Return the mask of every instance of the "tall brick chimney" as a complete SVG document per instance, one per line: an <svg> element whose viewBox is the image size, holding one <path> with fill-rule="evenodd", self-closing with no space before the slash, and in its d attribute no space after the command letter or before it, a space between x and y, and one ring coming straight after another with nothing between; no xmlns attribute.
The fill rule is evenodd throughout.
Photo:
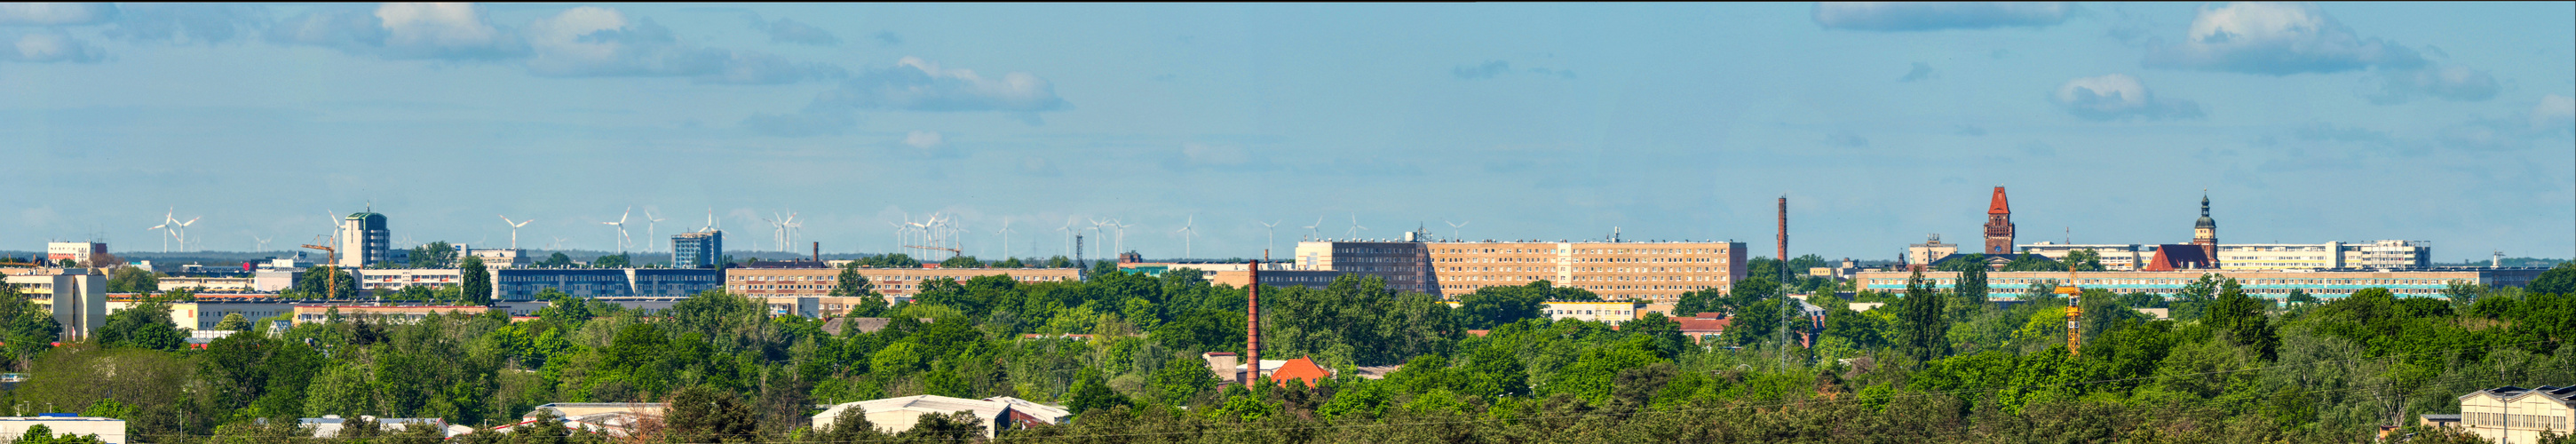
<svg viewBox="0 0 2576 444"><path fill-rule="evenodd" d="M1785 193L1778 201L1778 251L1775 259L1781 261L1780 265L1785 273L1789 258L1787 249L1788 239L1786 220L1787 204Z"/></svg>
<svg viewBox="0 0 2576 444"><path fill-rule="evenodd" d="M1247 369L1242 376L1245 387L1253 387L1260 378L1261 355L1260 320L1259 308L1260 304L1259 290L1261 286L1259 278L1261 260L1251 260L1249 264L1248 307L1246 355Z"/></svg>

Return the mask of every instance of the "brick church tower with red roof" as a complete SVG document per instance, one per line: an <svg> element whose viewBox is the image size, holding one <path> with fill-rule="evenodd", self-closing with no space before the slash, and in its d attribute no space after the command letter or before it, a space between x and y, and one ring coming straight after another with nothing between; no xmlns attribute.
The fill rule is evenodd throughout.
<svg viewBox="0 0 2576 444"><path fill-rule="evenodd" d="M1989 219L1985 226L1985 248L1981 253L1992 256L2009 254L2013 251L2016 231L2010 217L2011 213L2004 187L1999 185L1994 190L1989 207Z"/></svg>

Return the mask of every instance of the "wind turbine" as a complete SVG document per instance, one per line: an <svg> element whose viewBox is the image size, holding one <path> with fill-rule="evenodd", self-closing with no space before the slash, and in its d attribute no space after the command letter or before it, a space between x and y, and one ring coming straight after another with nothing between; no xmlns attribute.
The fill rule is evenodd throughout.
<svg viewBox="0 0 2576 444"><path fill-rule="evenodd" d="M505 224L511 226L511 248L515 250L517 237L516 231L527 224L533 222L533 219L522 221L518 221L514 222L505 216L498 216L504 220Z"/></svg>
<svg viewBox="0 0 2576 444"><path fill-rule="evenodd" d="M1275 226L1282 221L1275 221L1267 223L1261 223L1256 220L1256 223L1265 226L1265 229L1268 234L1268 243L1265 244L1265 255L1270 250L1275 248Z"/></svg>
<svg viewBox="0 0 2576 444"><path fill-rule="evenodd" d="M601 222L605 225L615 226L618 233L618 250L621 255L625 254L625 249L628 238L625 225L631 212L631 205L621 216L620 220L613 222Z"/></svg>
<svg viewBox="0 0 2576 444"><path fill-rule="evenodd" d="M1302 227L1310 229L1310 233L1305 240L1316 240L1320 238L1320 234L1317 230L1323 220L1323 216L1319 216L1318 221L1312 225Z"/></svg>
<svg viewBox="0 0 2576 444"><path fill-rule="evenodd" d="M1473 221L1463 222L1448 222L1444 220L1444 223L1450 224L1453 228L1453 235L1452 240L1464 240L1460 237L1458 229L1472 222Z"/></svg>
<svg viewBox="0 0 2576 444"><path fill-rule="evenodd" d="M259 246L253 251L265 251L265 245L270 242L272 238L262 238L256 235L251 235Z"/></svg>
<svg viewBox="0 0 2576 444"><path fill-rule="evenodd" d="M1095 241L1104 240L1104 231L1103 227L1107 226L1107 222L1103 220L1094 219L1090 221L1093 225L1094 234L1093 239Z"/></svg>
<svg viewBox="0 0 2576 444"><path fill-rule="evenodd" d="M1117 230L1115 238L1115 246L1118 251L1113 253L1123 253L1127 251L1123 246L1124 230L1131 227L1135 226L1135 224L1127 224L1117 220L1113 220L1112 223Z"/></svg>
<svg viewBox="0 0 2576 444"><path fill-rule="evenodd" d="M1011 220L1006 217L1003 222L1002 228L996 232L1003 237L1001 257L1007 259L1011 256L1008 251L1009 239L1009 234L1012 232L1009 227Z"/></svg>
<svg viewBox="0 0 2576 444"><path fill-rule="evenodd" d="M1191 215L1183 227L1175 231L1184 235L1185 241L1184 257L1193 257L1192 242L1195 233L1194 226L1194 215Z"/></svg>
<svg viewBox="0 0 2576 444"><path fill-rule="evenodd" d="M165 213L165 218L164 222L153 227L147 228L147 231L158 230L163 231L164 253L168 252L168 244L169 238L172 232L170 226L176 221L172 216L173 213Z"/></svg>
<svg viewBox="0 0 2576 444"><path fill-rule="evenodd" d="M1064 245L1062 250L1060 250L1060 255L1070 256L1072 237L1071 231L1076 231L1070 228L1072 223L1075 222L1076 218L1069 216L1066 223L1056 231L1064 232Z"/></svg>
<svg viewBox="0 0 2576 444"><path fill-rule="evenodd" d="M647 208L648 234L648 243L658 238L655 229L655 224L666 219L656 216L651 208Z"/></svg>
<svg viewBox="0 0 2576 444"><path fill-rule="evenodd" d="M175 227L175 235L178 239L182 251L186 251L189 240L187 236L187 228L202 218L201 216L179 223Z"/></svg>
<svg viewBox="0 0 2576 444"><path fill-rule="evenodd" d="M561 251L560 245L569 238L559 237L552 237L553 241L549 249L556 251Z"/></svg>
<svg viewBox="0 0 2576 444"><path fill-rule="evenodd" d="M1351 213L1352 224L1347 237L1353 239L1357 239L1356 234L1369 228L1362 226L1357 222L1355 213Z"/></svg>

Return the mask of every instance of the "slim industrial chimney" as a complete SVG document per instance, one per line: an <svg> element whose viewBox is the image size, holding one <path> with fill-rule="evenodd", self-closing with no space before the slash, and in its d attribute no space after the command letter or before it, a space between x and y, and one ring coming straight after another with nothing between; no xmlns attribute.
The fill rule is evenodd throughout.
<svg viewBox="0 0 2576 444"><path fill-rule="evenodd" d="M813 242L812 252L813 260L818 264L822 263L819 257L819 241L815 241L817 242Z"/></svg>
<svg viewBox="0 0 2576 444"><path fill-rule="evenodd" d="M1255 381L1260 379L1259 369L1261 365L1260 315L1259 310L1260 303L1259 292L1261 286L1259 278L1261 260L1251 260L1249 269L1247 335L1246 354L1247 370L1242 376L1244 385L1248 388L1255 386Z"/></svg>
<svg viewBox="0 0 2576 444"><path fill-rule="evenodd" d="M1774 257L1780 261L1784 271L1788 260L1787 250L1788 238L1786 222L1787 204L1785 194L1778 201L1778 256Z"/></svg>

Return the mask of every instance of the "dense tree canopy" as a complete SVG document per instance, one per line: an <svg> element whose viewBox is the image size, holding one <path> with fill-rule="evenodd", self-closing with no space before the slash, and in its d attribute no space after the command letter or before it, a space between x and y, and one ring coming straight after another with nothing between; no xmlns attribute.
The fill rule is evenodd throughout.
<svg viewBox="0 0 2576 444"><path fill-rule="evenodd" d="M2576 381L2576 297L2509 287L2478 289L2474 304L2456 304L2373 289L2318 303L2276 304L2214 274L2175 299L2176 320L2150 320L2133 309L2163 303L2161 297L2090 290L2072 297L2018 288L2015 304L1966 304L1964 296L1915 281L1903 293L1862 292L1856 300L1891 303L1864 311L1824 298L1821 328L1783 330L1777 293L1735 300L1711 291L1685 298L1738 313L1727 334L1705 340L1682 336L1676 321L1655 314L1620 325L1546 318L1531 302L1582 296L1548 284L1491 288L1449 305L1431 295L1390 290L1379 278L1348 275L1322 288L1263 288L1264 359L1308 358L1343 373L1308 385L1244 387L1217 383L1201 352L1244 352L1245 289L1213 284L1193 269L1156 276L1105 270L1077 282L1024 282L1002 277L927 282L911 302L885 307L881 331L825 331L825 320L773 315L760 300L713 290L652 313L548 290L538 296L552 304L516 321L500 311L438 315L414 321L337 314L274 334L256 328L192 349L163 304L119 311L93 340L50 347L51 319L20 298L0 293L0 329L15 367L32 376L1 400L29 411L92 413L128 419L134 442L271 442L298 418L324 415L440 418L474 427L515 423L536 405L555 402L672 402L673 414L652 439L667 443L842 443L979 437L972 420L928 418L911 433L884 435L853 414L827 430L807 430L816 405L906 395L1011 396L1067 406L1080 416L1073 424L1005 432L1003 442L1099 442L1147 435L1152 442L1785 442L2350 442L2370 439L2393 418L2456 412L2456 395L2487 386ZM550 426L544 418L526 434L471 434L463 442L607 443L611 439ZM342 440L433 442L435 435L400 432L346 434ZM2081 306L2079 349L2068 350L2067 306ZM2458 438L2436 430L2408 430L2422 442ZM834 294L873 294L860 276ZM1397 366L1380 380L1360 376L1360 367Z"/></svg>

